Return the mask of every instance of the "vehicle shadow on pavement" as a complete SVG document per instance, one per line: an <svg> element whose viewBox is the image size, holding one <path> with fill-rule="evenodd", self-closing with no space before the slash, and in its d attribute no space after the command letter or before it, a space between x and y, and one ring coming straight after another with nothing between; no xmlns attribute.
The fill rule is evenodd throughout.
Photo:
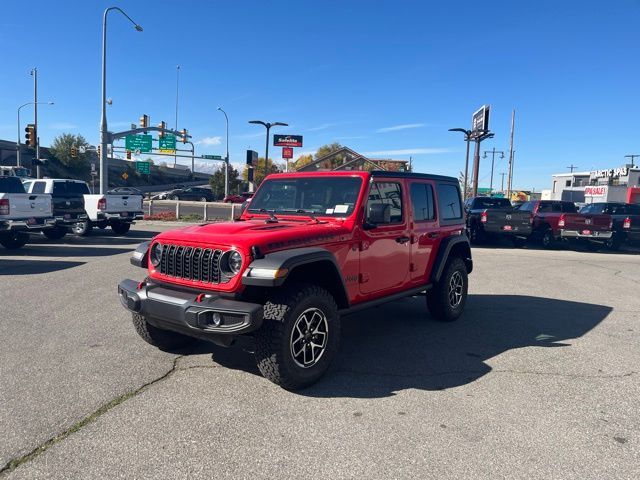
<svg viewBox="0 0 640 480"><path fill-rule="evenodd" d="M0 276L9 275L28 275L48 273L75 267L85 264L87 262L71 261L49 261L0 259Z"/></svg>
<svg viewBox="0 0 640 480"><path fill-rule="evenodd" d="M304 396L374 398L391 396L403 389L442 390L471 383L490 372L492 368L484 362L509 350L530 346L541 347L571 347L565 341L583 336L605 319L612 309L606 306L530 296L510 295L469 295L465 314L455 323L442 323L435 321L427 312L424 297L413 297L387 304L342 318L342 338L340 352L327 374L316 384L297 393ZM209 347L214 361L226 367L239 369L258 374L251 356L236 347L226 349L215 347Z"/></svg>
<svg viewBox="0 0 640 480"><path fill-rule="evenodd" d="M79 245L66 245L34 244L30 244L19 250L6 250L2 252L2 256L9 257L27 257L31 256L36 257L102 257L132 252L132 248L95 247L89 245L85 246Z"/></svg>

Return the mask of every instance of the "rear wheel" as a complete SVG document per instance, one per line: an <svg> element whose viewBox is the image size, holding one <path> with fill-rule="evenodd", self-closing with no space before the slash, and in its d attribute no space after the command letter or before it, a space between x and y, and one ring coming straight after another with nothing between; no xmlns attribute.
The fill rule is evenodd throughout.
<svg viewBox="0 0 640 480"><path fill-rule="evenodd" d="M511 239L512 243L514 247L519 248L524 247L526 243L526 239L525 238L512 236Z"/></svg>
<svg viewBox="0 0 640 480"><path fill-rule="evenodd" d="M139 336L148 343L164 351L171 351L180 349L189 346L197 341L195 338L190 337L174 332L158 328L148 323L146 317L133 312L132 317L134 327Z"/></svg>
<svg viewBox="0 0 640 480"><path fill-rule="evenodd" d="M88 221L75 223L71 228L72 233L79 236L87 236L91 233L92 227L92 223L88 220L86 220Z"/></svg>
<svg viewBox="0 0 640 480"><path fill-rule="evenodd" d="M611 238L606 241L604 245L606 249L606 250L613 251L617 251L620 249L622 242L620 236L618 235L614 232Z"/></svg>
<svg viewBox="0 0 640 480"><path fill-rule="evenodd" d="M67 231L67 229L63 227L57 226L52 228L43 230L42 232L45 237L51 240L57 240L61 239L66 235Z"/></svg>
<svg viewBox="0 0 640 480"><path fill-rule="evenodd" d="M116 222L111 225L111 227L115 234L120 235L125 235L130 229L131 224L130 223L120 222Z"/></svg>
<svg viewBox="0 0 640 480"><path fill-rule="evenodd" d="M427 292L426 299L428 308L431 313L437 320L444 321L453 321L459 318L463 312L466 304L468 288L467 268L461 257L455 257L449 260L439 281L434 284Z"/></svg>
<svg viewBox="0 0 640 480"><path fill-rule="evenodd" d="M300 389L315 383L327 370L338 350L340 339L340 320L335 301L330 293L324 289L314 285L299 284L292 285L280 292L275 292L264 306L265 321L262 327L256 333L256 347L255 356L258 367L263 376L274 383L288 390Z"/></svg>
<svg viewBox="0 0 640 480"><path fill-rule="evenodd" d="M556 246L556 242L555 238L551 229L546 229L542 234L541 241L543 248L547 249L551 249L555 247Z"/></svg>
<svg viewBox="0 0 640 480"><path fill-rule="evenodd" d="M12 250L21 248L28 242L29 238L29 234L22 232L9 232L8 234L0 236L0 243L4 248Z"/></svg>

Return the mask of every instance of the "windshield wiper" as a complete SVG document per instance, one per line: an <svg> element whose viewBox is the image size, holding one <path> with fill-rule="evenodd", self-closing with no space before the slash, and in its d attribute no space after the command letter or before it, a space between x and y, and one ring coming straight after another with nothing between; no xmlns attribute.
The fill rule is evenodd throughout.
<svg viewBox="0 0 640 480"><path fill-rule="evenodd" d="M251 212L265 213L269 215L270 217L267 221L267 223L277 223L278 219L275 215L275 210L268 210L264 208L257 209L253 209L249 208L248 211Z"/></svg>
<svg viewBox="0 0 640 480"><path fill-rule="evenodd" d="M308 215L311 219L317 223L319 222L319 221L315 215L316 211L315 210L297 209L285 209L287 210L282 210L282 212L287 213L302 213Z"/></svg>

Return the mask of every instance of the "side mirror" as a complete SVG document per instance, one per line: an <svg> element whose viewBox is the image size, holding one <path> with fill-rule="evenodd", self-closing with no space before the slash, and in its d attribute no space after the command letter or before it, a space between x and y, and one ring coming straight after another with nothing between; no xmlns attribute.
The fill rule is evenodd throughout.
<svg viewBox="0 0 640 480"><path fill-rule="evenodd" d="M364 225L365 229L370 229L374 228L380 224L386 224L390 223L391 209L390 205L386 204L375 203L369 205L368 208L365 226Z"/></svg>

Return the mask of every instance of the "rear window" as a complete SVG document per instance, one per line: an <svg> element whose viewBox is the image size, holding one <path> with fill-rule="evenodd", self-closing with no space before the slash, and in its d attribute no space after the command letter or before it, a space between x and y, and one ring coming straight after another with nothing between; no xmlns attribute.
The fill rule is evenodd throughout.
<svg viewBox="0 0 640 480"><path fill-rule="evenodd" d="M18 177L0 177L0 193L26 193L22 183Z"/></svg>
<svg viewBox="0 0 640 480"><path fill-rule="evenodd" d="M560 211L564 213L576 213L578 210L577 206L573 203L569 202L562 202ZM556 210L554 209L554 211L558 211Z"/></svg>
<svg viewBox="0 0 640 480"><path fill-rule="evenodd" d="M36 194L45 193L46 187L46 183L41 181L37 181L33 183L32 193L38 193Z"/></svg>
<svg viewBox="0 0 640 480"><path fill-rule="evenodd" d="M473 209L491 209L500 208L511 207L509 200L505 198L500 198L485 197L481 198L476 198L473 203Z"/></svg>
<svg viewBox="0 0 640 480"><path fill-rule="evenodd" d="M455 185L445 184L439 184L437 188L438 192L438 209L441 220L454 220L462 218L461 198L459 189Z"/></svg>
<svg viewBox="0 0 640 480"><path fill-rule="evenodd" d="M90 193L88 187L85 183L81 182L64 182L60 181L58 182L54 182L52 195L57 196L74 196L88 194Z"/></svg>

